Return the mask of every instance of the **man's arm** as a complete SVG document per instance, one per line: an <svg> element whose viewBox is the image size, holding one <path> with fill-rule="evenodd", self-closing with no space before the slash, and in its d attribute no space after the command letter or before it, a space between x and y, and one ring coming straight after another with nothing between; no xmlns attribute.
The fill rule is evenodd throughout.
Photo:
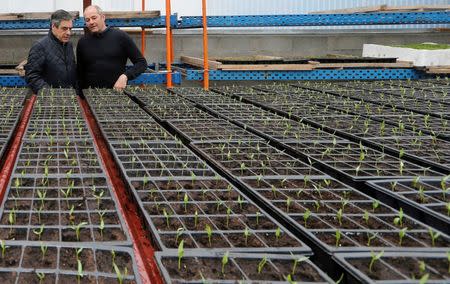
<svg viewBox="0 0 450 284"><path fill-rule="evenodd" d="M45 61L46 56L45 55L44 49L42 45L36 42L32 47L29 53L27 64L24 66L25 72L25 80L30 88L31 88L34 94L38 93L40 89L45 88L50 86L43 80L42 74L44 69Z"/></svg>

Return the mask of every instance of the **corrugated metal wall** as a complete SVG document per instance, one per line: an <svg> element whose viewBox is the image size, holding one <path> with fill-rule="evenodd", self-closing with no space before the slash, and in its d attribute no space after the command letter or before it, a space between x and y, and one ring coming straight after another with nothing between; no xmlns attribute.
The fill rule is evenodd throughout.
<svg viewBox="0 0 450 284"><path fill-rule="evenodd" d="M396 6L419 5L450 5L450 0L207 0L208 12L209 15L250 15L273 14L300 14L315 11L359 7L379 5L384 4ZM1 0L0 13L17 12L34 12L53 11L57 9L64 9L72 11L82 11L82 0ZM141 0L93 0L92 3L100 6L107 11L130 10L141 10ZM201 0L172 0L172 12L181 15L201 15ZM165 14L165 0L146 0L146 10L159 10ZM413 26L409 25L404 27L412 28L417 27L425 27L422 25ZM377 26L380 28L393 28L389 26ZM427 27L435 27L433 26L424 26Z"/></svg>

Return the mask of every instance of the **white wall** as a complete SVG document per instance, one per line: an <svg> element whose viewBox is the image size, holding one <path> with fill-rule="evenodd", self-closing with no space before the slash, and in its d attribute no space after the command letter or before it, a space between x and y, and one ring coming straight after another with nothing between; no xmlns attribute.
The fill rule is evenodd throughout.
<svg viewBox="0 0 450 284"><path fill-rule="evenodd" d="M209 15L232 15L255 14L293 14L306 13L312 11L379 5L384 4L401 6L410 5L450 5L450 0L207 0L207 9ZM58 9L64 9L72 11L82 11L82 0L1 0L0 13L19 12L49 12ZM141 0L92 0L92 3L100 6L106 11L130 10L135 11L141 10ZM172 12L181 15L201 15L201 0L171 0ZM165 14L165 0L145 0L147 10L159 10Z"/></svg>

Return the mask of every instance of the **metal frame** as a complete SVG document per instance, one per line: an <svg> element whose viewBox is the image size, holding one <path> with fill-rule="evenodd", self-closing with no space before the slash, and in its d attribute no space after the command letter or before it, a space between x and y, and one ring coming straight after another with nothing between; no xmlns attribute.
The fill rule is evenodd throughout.
<svg viewBox="0 0 450 284"><path fill-rule="evenodd" d="M357 25L383 25L406 24L445 24L450 23L450 11L436 11L434 12L411 12L389 13L372 13L350 14L310 14L288 15L253 15L231 16L207 16L208 27L248 27L271 26L334 26ZM177 28L198 28L202 27L202 16L187 16L180 19Z"/></svg>
<svg viewBox="0 0 450 284"><path fill-rule="evenodd" d="M113 27L142 27L147 28L151 27L153 28L166 26L166 20L164 16L153 18L142 18L120 19L107 19L106 22L108 26ZM50 25L49 20L16 20L0 21L0 30L23 29L49 29ZM85 26L84 17L79 18L74 20L73 23L74 28L84 28ZM171 15L171 23L173 27L176 27L177 19L177 15Z"/></svg>
<svg viewBox="0 0 450 284"><path fill-rule="evenodd" d="M156 73L144 73L139 76L136 79L128 81L130 85L151 84L161 84L166 83L166 72L160 72ZM0 86L5 87L23 87L27 86L26 82L25 82L24 78L16 75L2 75L0 78ZM172 79L173 83L177 84L181 84L181 74L178 72L172 72Z"/></svg>
<svg viewBox="0 0 450 284"><path fill-rule="evenodd" d="M230 80L253 80L257 81L262 80L375 80L398 79L421 79L430 77L430 76L420 71L412 69L351 69L329 70L323 70L301 71L229 71L213 70L209 71L210 80L221 80L225 81ZM186 69L186 80L203 80L203 70Z"/></svg>

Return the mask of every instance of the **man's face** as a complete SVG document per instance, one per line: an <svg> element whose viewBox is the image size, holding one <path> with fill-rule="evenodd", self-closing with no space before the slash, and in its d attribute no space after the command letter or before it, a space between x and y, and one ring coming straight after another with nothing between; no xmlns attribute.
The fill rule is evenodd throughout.
<svg viewBox="0 0 450 284"><path fill-rule="evenodd" d="M61 21L59 27L58 27L54 24L52 24L52 32L55 37L60 41L64 43L66 43L69 41L71 34L73 26L71 19L66 21Z"/></svg>
<svg viewBox="0 0 450 284"><path fill-rule="evenodd" d="M86 25L90 32L95 33L101 32L106 29L105 19L105 15L100 15L97 10L93 7L88 7L84 12L84 16Z"/></svg>

